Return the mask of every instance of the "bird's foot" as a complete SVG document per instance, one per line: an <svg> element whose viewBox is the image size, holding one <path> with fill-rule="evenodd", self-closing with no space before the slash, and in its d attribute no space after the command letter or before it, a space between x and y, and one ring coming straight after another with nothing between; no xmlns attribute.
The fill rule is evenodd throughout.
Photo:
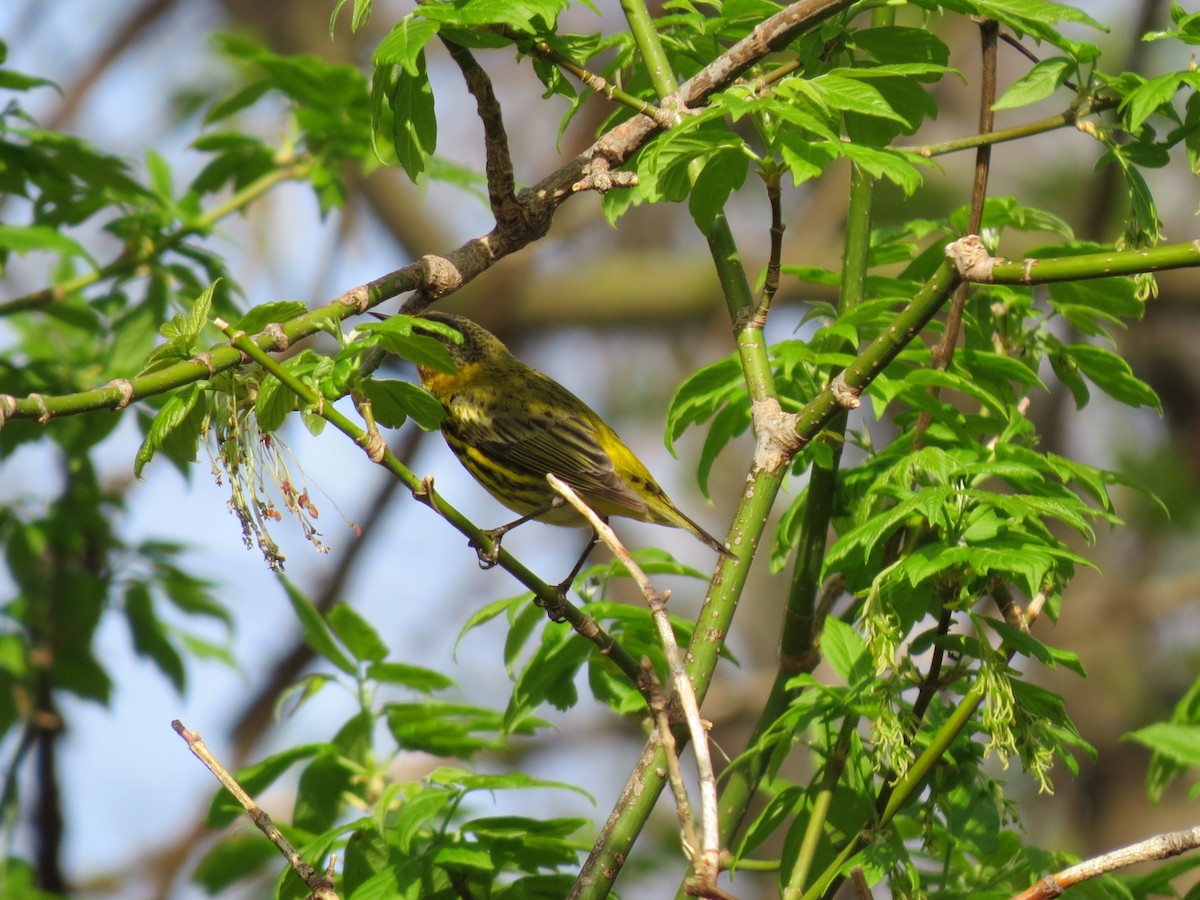
<svg viewBox="0 0 1200 900"><path fill-rule="evenodd" d="M538 602L551 622L560 623L567 621L566 611L568 603L567 598L567 593L571 586L571 580L555 585L556 600L549 602Z"/></svg>
<svg viewBox="0 0 1200 900"><path fill-rule="evenodd" d="M481 532L487 537L490 546L486 550L473 541L469 544L476 551L479 567L484 570L494 567L497 563L501 548L503 535L508 530L502 527Z"/></svg>

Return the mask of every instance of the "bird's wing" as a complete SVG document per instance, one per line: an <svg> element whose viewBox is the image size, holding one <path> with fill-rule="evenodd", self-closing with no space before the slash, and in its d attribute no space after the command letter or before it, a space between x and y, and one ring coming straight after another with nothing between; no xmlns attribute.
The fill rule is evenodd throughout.
<svg viewBox="0 0 1200 900"><path fill-rule="evenodd" d="M512 468L542 479L548 472L557 475L592 505L604 500L630 512L635 518L646 514L647 504L616 472L613 460L598 441L595 428L584 419L574 416L549 413L531 415L526 413L517 427L502 418L492 421L493 434L483 439L487 445L486 452L499 458Z"/></svg>

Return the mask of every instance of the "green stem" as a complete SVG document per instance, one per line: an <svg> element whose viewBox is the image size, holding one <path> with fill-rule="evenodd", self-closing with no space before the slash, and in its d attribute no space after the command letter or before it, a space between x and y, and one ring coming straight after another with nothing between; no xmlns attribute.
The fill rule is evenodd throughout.
<svg viewBox="0 0 1200 900"><path fill-rule="evenodd" d="M0 393L0 426L9 418L29 418L44 423L53 417L102 410L122 409L131 402L172 390L212 376L239 363L242 353L227 343L222 343L190 360L174 364L153 372L81 392L51 396L32 394L22 399ZM419 264L412 264L350 291L328 304L280 325L270 333L255 335L254 342L260 349L271 350L286 346L326 328L330 322L345 319L400 293L420 287L422 275Z"/></svg>
<svg viewBox="0 0 1200 900"><path fill-rule="evenodd" d="M590 616L568 601L510 554L502 548L496 562L532 591L539 606L555 609L579 633L597 646L603 656L608 656L650 702L650 688L641 665ZM348 418L316 390L279 364L245 332L234 332L228 324L218 319L215 324L230 336L230 346L259 364L319 415L361 447L366 448L371 441L371 435ZM382 442L379 463L412 491L414 498L423 501L469 539L473 546L489 547L489 539L485 533L437 494L432 487L409 470Z"/></svg>
<svg viewBox="0 0 1200 900"><path fill-rule="evenodd" d="M688 670L696 684L697 696L702 698L715 666L717 643L727 631L734 604L731 600L743 589L750 560L783 476L782 472L752 468L745 495L735 514L731 534L748 534L745 544L731 542L738 560L720 560L698 620L704 626L696 630L689 651ZM665 761L655 741L646 747L570 894L570 898L595 898L607 896L640 830L665 785ZM936 313L960 280L947 260L940 266L896 320L897 325L875 340L840 376L847 386L860 393ZM843 407L828 387L798 414L796 433L802 444L814 438Z"/></svg>
<svg viewBox="0 0 1200 900"><path fill-rule="evenodd" d="M846 844L836 858L824 871L818 879L799 900L817 900L836 879L848 860L867 844L871 831L885 828L894 817L922 788L926 779L938 761L944 757L953 741L965 730L986 696L985 681L981 674L909 770L897 784L875 824L865 824L854 839Z"/></svg>
<svg viewBox="0 0 1200 900"><path fill-rule="evenodd" d="M996 259L987 278L967 274L967 280L983 283L1031 285L1124 275L1132 275L1178 268L1200 266L1200 240L1194 240L1189 243L1167 245L1151 248L1088 254L1078 256L1016 260Z"/></svg>
<svg viewBox="0 0 1200 900"><path fill-rule="evenodd" d="M818 660L815 649L820 624L815 621L817 598L846 423L845 417L838 417L826 430L834 456L832 468L814 466L810 474L804 516L796 543L797 553L781 631L778 668L773 685L747 745L752 746L786 710L796 695L786 685L795 674L812 671ZM874 181L856 166L852 167L847 227L839 305L844 312L862 300L867 270L871 223L870 215L874 189ZM723 844L730 845L740 827L752 797L766 770L768 759L761 753L729 774L721 799L721 831Z"/></svg>
<svg viewBox="0 0 1200 900"><path fill-rule="evenodd" d="M962 279L949 260L945 260L924 284L910 303L893 321L892 325L861 352L859 356L835 379L838 384L827 387L797 414L795 431L803 443L811 439L838 414L855 400L877 375L890 364L936 314L952 291Z"/></svg>
<svg viewBox="0 0 1200 900"><path fill-rule="evenodd" d="M738 559L720 559L697 620L702 627L696 627L687 654L687 673L692 680L698 701L702 702L713 675L768 516L787 468L770 471L753 464L743 496L733 516L728 543ZM656 741L646 746L572 890L571 897L592 898L606 897L666 783L665 759ZM753 295L725 214L719 213L705 235L736 331L736 341L752 401L774 396L773 376L761 326L752 326ZM660 99L676 90L676 82L646 6L638 0L622 0L622 6ZM688 167L693 181L699 174L698 166ZM683 732L676 736L681 748L687 738Z"/></svg>
<svg viewBox="0 0 1200 900"><path fill-rule="evenodd" d="M849 750L850 735L857 722L855 718L846 717L836 744L832 749L825 765L820 788L814 800L792 873L787 886L783 892L783 900L792 900L800 895L802 889L808 878L832 804L833 795L844 769Z"/></svg>
<svg viewBox="0 0 1200 900"><path fill-rule="evenodd" d="M646 4L641 0L621 0L621 8L629 25L636 44L641 54L652 84L660 100L677 90L678 85Z"/></svg>
<svg viewBox="0 0 1200 900"><path fill-rule="evenodd" d="M898 147L894 149L914 152L928 158L1026 138L1076 124L1085 117L1117 106L1118 100L1106 98L1097 98L1085 109L1078 110L1070 109L1050 117L1021 125L944 142L911 147Z"/></svg>
<svg viewBox="0 0 1200 900"><path fill-rule="evenodd" d="M630 94L598 75L565 56L544 42L534 42L528 46L528 52L552 63L577 78L584 86L601 95L657 122L662 122L665 116L662 110L654 104ZM504 28L501 32L515 41L516 33Z"/></svg>

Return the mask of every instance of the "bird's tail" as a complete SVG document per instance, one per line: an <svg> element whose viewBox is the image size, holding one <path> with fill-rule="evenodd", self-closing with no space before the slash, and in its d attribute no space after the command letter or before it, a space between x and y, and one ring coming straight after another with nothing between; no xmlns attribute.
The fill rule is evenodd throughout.
<svg viewBox="0 0 1200 900"><path fill-rule="evenodd" d="M671 510L677 521L672 523L688 531L705 544L723 556L733 559L735 555L723 544L705 530L698 524L676 508Z"/></svg>

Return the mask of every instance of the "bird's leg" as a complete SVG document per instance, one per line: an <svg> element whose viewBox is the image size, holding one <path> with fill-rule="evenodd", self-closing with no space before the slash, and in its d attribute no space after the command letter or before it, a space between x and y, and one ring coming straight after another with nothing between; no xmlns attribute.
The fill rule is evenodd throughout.
<svg viewBox="0 0 1200 900"><path fill-rule="evenodd" d="M525 523L541 516L562 505L564 501L559 497L555 498L532 512L506 524L493 529L484 530L483 534L489 539L491 545L490 549L485 551L472 542L471 546L476 550L480 568L486 570L495 566L500 552L502 539L508 532Z"/></svg>
<svg viewBox="0 0 1200 900"><path fill-rule="evenodd" d="M598 533L593 529L587 544L568 576L556 586L556 590L560 597L565 598L568 591L588 558L600 539Z"/></svg>

